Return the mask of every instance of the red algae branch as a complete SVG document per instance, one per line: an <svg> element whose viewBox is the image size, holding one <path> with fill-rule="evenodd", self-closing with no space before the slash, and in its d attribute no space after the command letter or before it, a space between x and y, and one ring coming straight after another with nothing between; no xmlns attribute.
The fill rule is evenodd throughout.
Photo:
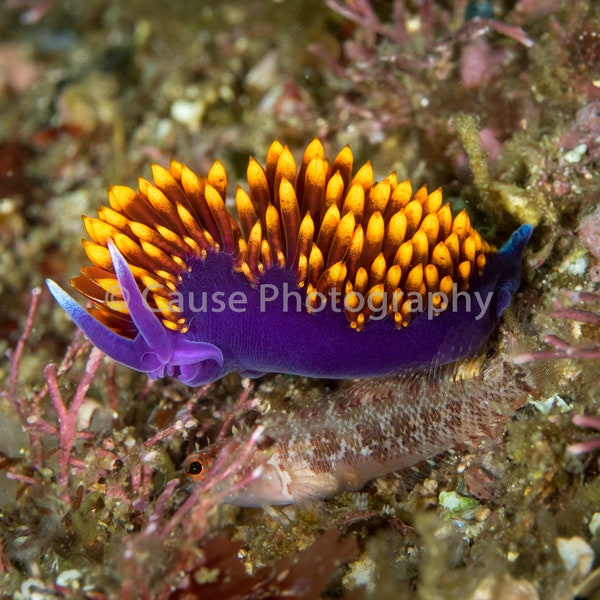
<svg viewBox="0 0 600 600"><path fill-rule="evenodd" d="M585 454L600 449L600 436L586 441L572 444L568 446L567 451L573 454ZM600 433L600 417L596 417L583 415L574 415L571 422L578 427L585 429L593 429Z"/></svg>
<svg viewBox="0 0 600 600"><path fill-rule="evenodd" d="M553 349L523 353L515 358L515 363L520 364L542 360L552 360L569 358L591 360L600 360L600 343L596 341L582 343L566 340L552 332L543 335L543 341ZM548 316L554 319L560 319L563 323L579 323L595 327L600 327L600 313L573 306L564 306L564 302L581 303L600 303L600 294L585 292L575 292L562 289L560 293L561 303L555 300L555 308Z"/></svg>

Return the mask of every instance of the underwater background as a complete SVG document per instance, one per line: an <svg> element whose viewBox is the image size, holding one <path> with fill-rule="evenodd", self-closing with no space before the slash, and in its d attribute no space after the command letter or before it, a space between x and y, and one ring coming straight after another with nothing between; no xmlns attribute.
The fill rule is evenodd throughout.
<svg viewBox="0 0 600 600"><path fill-rule="evenodd" d="M598 169L600 154L600 5L594 1L531 1L334 0L117 2L53 0L0 0L0 598L469 598L567 599L600 597L600 454L600 217ZM377 479L360 491L305 505L263 510L221 505L218 477L196 488L182 478L181 466L189 453L233 429L251 428L257 414L295 414L353 383L269 374L251 382L233 374L195 390L170 379L156 381L104 359L73 326L42 283L49 276L65 287L86 263L81 215L93 216L113 184L135 186L138 175L149 179L151 162L167 166L172 157L205 174L217 157L227 170L232 207L235 183L244 184L249 154L262 161L274 137L297 155L317 135L332 155L349 143L358 165L370 159L377 181L395 169L398 178L434 190L440 185L456 211L465 207L484 239L500 245L523 222L536 227L523 262L523 284L487 349L526 368L532 387L527 403L512 414L505 431L484 442L459 447L413 470Z"/></svg>

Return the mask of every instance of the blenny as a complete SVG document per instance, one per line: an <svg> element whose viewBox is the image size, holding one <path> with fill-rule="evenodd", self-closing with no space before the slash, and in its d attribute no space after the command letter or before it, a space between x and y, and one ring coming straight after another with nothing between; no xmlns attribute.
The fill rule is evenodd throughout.
<svg viewBox="0 0 600 600"><path fill-rule="evenodd" d="M247 168L248 192L238 186L235 199L239 221L226 208L227 176L221 162L215 161L206 176L198 176L182 163L173 160L168 169L152 164L153 183L140 178L137 192L126 186L112 186L108 193L110 207L101 206L97 218L82 217L90 239L82 242L93 265L82 269L82 275L71 280L74 288L94 303L88 313L53 281L47 281L51 292L70 317L95 345L116 361L154 377L172 376L193 387L213 381L234 370L250 377L273 372L332 378L379 376L432 364L444 364L476 352L491 334L519 284L521 256L532 229L524 224L497 253L471 226L465 210L453 216L439 189L429 193L424 186L413 193L410 181L398 182L394 172L376 184L369 161L353 173L353 154L347 146L331 161L326 160L321 142L316 138L306 148L299 169L289 149L276 141L270 146L264 168L252 157Z"/></svg>
<svg viewBox="0 0 600 600"><path fill-rule="evenodd" d="M294 504L330 497L341 492L358 490L372 479L416 464L473 438L498 434L507 420L507 409L516 401L522 402L531 389L523 372L498 356L481 365L471 359L454 365L379 379L364 380L319 402L316 407L278 418L270 412L255 423L266 426L262 437L232 476L226 479L222 488L224 502L247 507ZM188 456L183 466L184 473L194 482L210 477L212 465L218 461L221 469L227 469L247 446L251 431L245 431Z"/></svg>

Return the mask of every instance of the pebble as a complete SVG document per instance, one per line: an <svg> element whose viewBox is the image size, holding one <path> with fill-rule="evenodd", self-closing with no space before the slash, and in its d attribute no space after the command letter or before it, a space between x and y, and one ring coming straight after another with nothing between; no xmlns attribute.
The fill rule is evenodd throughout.
<svg viewBox="0 0 600 600"><path fill-rule="evenodd" d="M577 536L569 538L557 538L556 543L557 548L566 570L577 580L583 579L591 570L594 560L594 551L584 539Z"/></svg>

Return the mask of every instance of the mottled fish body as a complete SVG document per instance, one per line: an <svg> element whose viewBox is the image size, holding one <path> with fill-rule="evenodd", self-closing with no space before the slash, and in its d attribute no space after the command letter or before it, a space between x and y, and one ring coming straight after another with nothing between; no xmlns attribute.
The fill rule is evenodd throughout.
<svg viewBox="0 0 600 600"><path fill-rule="evenodd" d="M270 425L273 414L263 418L266 429L262 438L227 484L231 491L225 495L224 502L241 506L257 506L296 504L359 489L372 479L409 467L474 438L491 435L500 430L507 420L508 407L527 394L528 387L517 368L496 357L478 368L472 361L455 366L361 382L345 390L332 394L314 407L294 413L282 424ZM213 460L227 452L225 465L239 457L239 452L248 444L249 432L224 440L188 457L184 466L185 473L193 479L203 479L209 474ZM260 474L254 479L248 475L260 467ZM237 485L246 478L247 484Z"/></svg>

